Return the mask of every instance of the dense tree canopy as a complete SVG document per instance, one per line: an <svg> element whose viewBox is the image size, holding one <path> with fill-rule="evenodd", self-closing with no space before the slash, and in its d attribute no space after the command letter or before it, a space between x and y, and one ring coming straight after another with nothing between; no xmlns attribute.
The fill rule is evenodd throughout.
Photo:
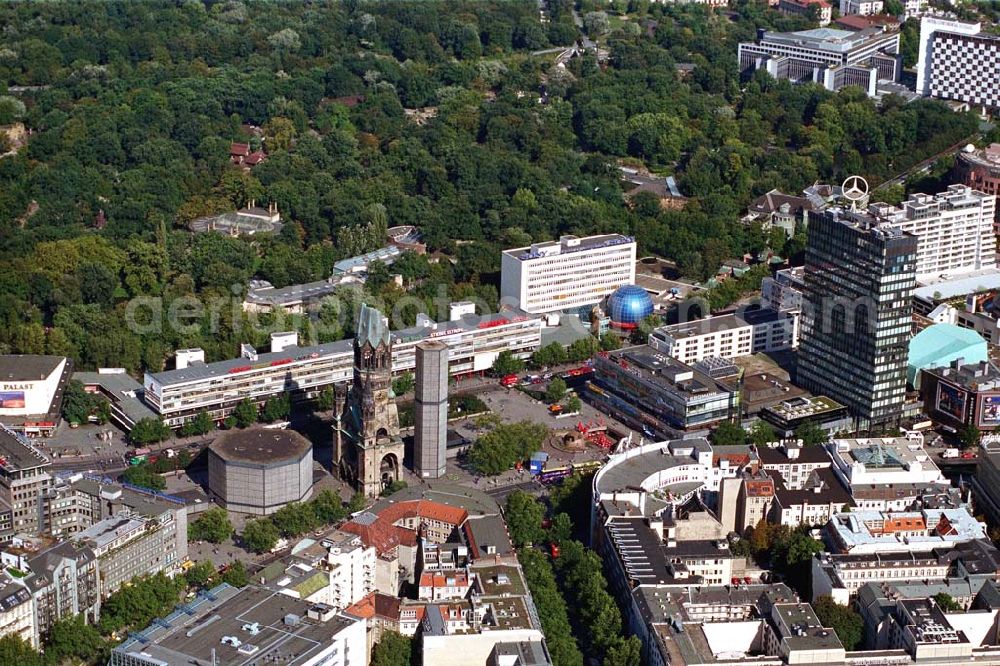
<svg viewBox="0 0 1000 666"><path fill-rule="evenodd" d="M0 52L0 123L21 122L32 132L27 147L0 161L0 351L69 354L81 369L122 366L134 373L161 370L174 348L202 347L208 360L234 357L243 342L264 346L271 330L297 330L310 342L343 338L353 306L320 305L308 316L250 318L230 301L241 299L249 278L260 277L278 286L326 278L336 260L383 245L386 225L417 224L430 248L454 259L455 263L408 254L396 263L404 286L375 269L369 291L389 312L400 302L398 325L412 325L420 308L434 314L440 287L450 300L474 299L492 309L498 301L499 250L570 233L620 232L635 235L643 251L673 259L686 276L705 280L726 257L782 248L784 240L736 221L752 197L777 187L790 192L853 172L880 181L976 132L976 120L930 100L906 104L891 96L879 105L855 88L833 94L815 85L793 85L758 74L742 82L733 57L737 42L753 38L757 28L796 29L809 24L748 0L734 0L731 16L693 5L633 3L631 15L613 17L594 4L583 8L585 28L611 55L601 67L591 53L554 68L551 55L529 56L533 51L579 39L567 2L548 1L549 23L540 23L536 2L247 3L233 0L223 3L113 3L99 13L84 4L8 3L0 7L6 37ZM250 203L277 203L285 224L280 234L239 238L187 231L190 220ZM646 196L628 204L613 161L641 162L675 176L689 203L681 210L663 210ZM266 152L266 160L249 171L230 164L228 148L235 141ZM756 286L757 274L709 292L715 307Z"/></svg>
<svg viewBox="0 0 1000 666"><path fill-rule="evenodd" d="M473 445L469 453L469 460L475 470L483 475L495 475L512 468L516 463L526 461L531 454L539 450L544 439L548 433L548 429L542 424L525 421L517 423L500 425L478 439Z"/></svg>

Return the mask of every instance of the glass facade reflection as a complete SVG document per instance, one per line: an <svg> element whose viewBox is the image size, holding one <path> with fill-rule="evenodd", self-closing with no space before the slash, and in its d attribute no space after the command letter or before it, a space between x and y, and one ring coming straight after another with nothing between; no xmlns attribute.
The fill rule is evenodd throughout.
<svg viewBox="0 0 1000 666"><path fill-rule="evenodd" d="M911 334L911 298L915 283L917 238L894 227L878 223L866 213L833 209L810 219L806 252L801 344L798 359L798 383L815 393L827 395L848 406L859 428L896 424L900 419L905 396L907 347Z"/></svg>

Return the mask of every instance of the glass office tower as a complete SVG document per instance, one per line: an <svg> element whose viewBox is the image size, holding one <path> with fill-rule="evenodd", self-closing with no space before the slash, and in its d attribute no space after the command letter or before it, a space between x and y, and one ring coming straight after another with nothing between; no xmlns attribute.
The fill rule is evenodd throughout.
<svg viewBox="0 0 1000 666"><path fill-rule="evenodd" d="M911 298L915 283L917 237L877 221L867 213L832 209L810 219L805 262L802 334L798 358L797 382L812 392L829 396L849 407L859 429L893 425L900 420L905 397L908 341L911 337Z"/></svg>

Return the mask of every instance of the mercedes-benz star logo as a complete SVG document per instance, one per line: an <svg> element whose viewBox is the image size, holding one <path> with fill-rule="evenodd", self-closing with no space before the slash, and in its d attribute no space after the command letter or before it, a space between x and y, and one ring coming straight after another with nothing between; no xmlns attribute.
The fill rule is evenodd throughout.
<svg viewBox="0 0 1000 666"><path fill-rule="evenodd" d="M868 196L869 188L867 181L861 176L854 175L847 178L842 185L842 196L852 202L857 202Z"/></svg>

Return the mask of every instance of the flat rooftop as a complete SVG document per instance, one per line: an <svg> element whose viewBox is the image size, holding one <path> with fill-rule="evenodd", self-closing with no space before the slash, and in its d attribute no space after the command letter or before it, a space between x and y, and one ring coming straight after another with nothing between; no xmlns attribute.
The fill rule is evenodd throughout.
<svg viewBox="0 0 1000 666"><path fill-rule="evenodd" d="M0 467L9 471L17 471L31 469L50 465L51 462L48 457L30 444L26 439L3 426L0 426Z"/></svg>
<svg viewBox="0 0 1000 666"><path fill-rule="evenodd" d="M846 408L831 398L824 396L806 396L798 395L765 408L777 415L788 420L813 416L818 416Z"/></svg>
<svg viewBox="0 0 1000 666"><path fill-rule="evenodd" d="M30 382L43 380L50 376L66 359L66 357L45 355L0 355L0 382Z"/></svg>
<svg viewBox="0 0 1000 666"><path fill-rule="evenodd" d="M858 31L854 30L840 30L832 28L820 28L802 31L782 33L778 32L765 32L760 43L773 43L830 52L838 54L846 53L866 45L869 42L884 37L894 36L884 32L878 27Z"/></svg>
<svg viewBox="0 0 1000 666"><path fill-rule="evenodd" d="M706 396L724 391L719 382L687 365L648 346L642 345L612 352L605 358L598 357L595 367L599 379L605 363L612 363L643 380L663 390L683 397L696 396Z"/></svg>
<svg viewBox="0 0 1000 666"><path fill-rule="evenodd" d="M502 253L521 261L527 261L555 255L626 244L635 242L635 238L618 234L606 234L585 237L563 236L560 240L536 243L525 247L506 250Z"/></svg>
<svg viewBox="0 0 1000 666"><path fill-rule="evenodd" d="M1000 268L990 268L972 273L967 273L952 279L922 279L913 292L913 297L933 302L939 302L961 297L969 294L992 290L1000 289Z"/></svg>
<svg viewBox="0 0 1000 666"><path fill-rule="evenodd" d="M322 280L313 282L276 288L272 286L257 287L248 289L245 299L249 303L265 305L291 305L322 297L334 293L337 288L341 286L341 281Z"/></svg>
<svg viewBox="0 0 1000 666"><path fill-rule="evenodd" d="M150 627L132 634L127 641L115 648L115 653L139 653L168 664L217 664L224 665L273 663L292 666L310 663L330 645L331 638L357 620L339 614L324 622L307 617L309 610L314 604L254 586L238 589L223 585L201 595L194 601L179 607L167 617L156 620ZM240 650L222 642L223 637L236 637L243 645ZM244 624L259 624L260 631L255 635L242 629ZM245 649L248 644L257 649L251 652Z"/></svg>
<svg viewBox="0 0 1000 666"><path fill-rule="evenodd" d="M122 513L101 521L76 534L72 538L78 541L87 541L96 549L102 548L124 536L143 530L147 520L126 513Z"/></svg>
<svg viewBox="0 0 1000 666"><path fill-rule="evenodd" d="M654 331L677 339L726 331L748 326L755 326L768 324L783 320L792 320L789 314L768 309L751 309L743 312L711 317L693 321L660 327Z"/></svg>
<svg viewBox="0 0 1000 666"><path fill-rule="evenodd" d="M280 352L259 352L257 362L241 357L210 363L194 363L185 368L148 374L153 380L164 386L215 378L247 371L266 368L272 365L283 365L290 362L311 361L326 357L353 358L353 339L347 339L314 346L291 345ZM486 316L466 317L456 321L441 322L431 325L420 325L392 332L394 344L402 344L419 341L433 337L445 339L450 335L495 328L504 324L532 320L540 322L540 317L529 315L518 309Z"/></svg>
<svg viewBox="0 0 1000 666"><path fill-rule="evenodd" d="M90 372L74 372L72 378L88 386L97 386L104 392L110 395L117 406L133 423L145 418L156 418L156 414L142 401L141 397L144 392L144 386L126 373Z"/></svg>
<svg viewBox="0 0 1000 666"><path fill-rule="evenodd" d="M227 462L259 465L266 464L278 464L299 460L311 451L312 443L303 436L292 430L252 428L244 430L233 430L225 432L218 436L209 447L212 452Z"/></svg>
<svg viewBox="0 0 1000 666"><path fill-rule="evenodd" d="M923 469L938 469L936 465L925 450L921 440L912 440L901 437L886 437L884 438L857 438L835 439L828 446L833 458L842 461L845 466L854 463L861 463L869 470L877 470L909 469L913 463L920 463Z"/></svg>

